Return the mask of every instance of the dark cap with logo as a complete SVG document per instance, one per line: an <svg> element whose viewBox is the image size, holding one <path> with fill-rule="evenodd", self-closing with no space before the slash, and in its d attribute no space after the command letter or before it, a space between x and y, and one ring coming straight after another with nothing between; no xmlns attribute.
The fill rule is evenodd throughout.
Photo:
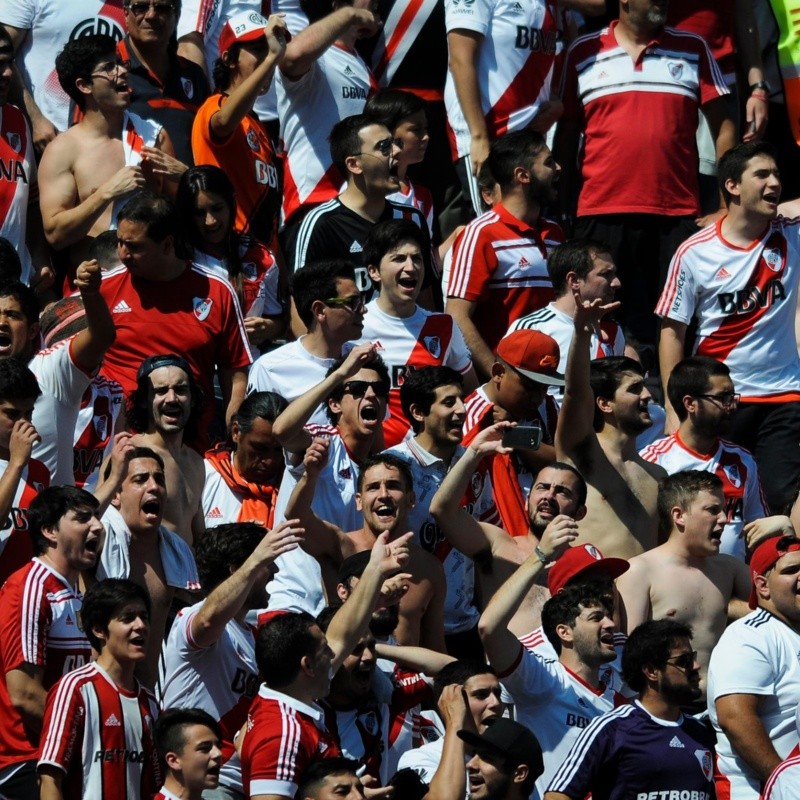
<svg viewBox="0 0 800 800"><path fill-rule="evenodd" d="M535 735L525 726L512 720L500 717L481 734L466 730L459 731L458 736L476 753L486 752L502 756L506 761L514 765L524 764L528 766L535 779L544 771L543 759L541 747Z"/></svg>

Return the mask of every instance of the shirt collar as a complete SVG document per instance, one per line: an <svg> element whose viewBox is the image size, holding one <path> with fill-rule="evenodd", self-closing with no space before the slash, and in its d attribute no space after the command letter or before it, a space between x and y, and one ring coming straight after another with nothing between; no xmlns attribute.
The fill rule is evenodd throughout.
<svg viewBox="0 0 800 800"><path fill-rule="evenodd" d="M272 700L286 705L318 722L323 719L323 711L318 705L314 704L310 705L283 693L274 691L268 688L266 684L262 683L259 690L259 696L266 700Z"/></svg>

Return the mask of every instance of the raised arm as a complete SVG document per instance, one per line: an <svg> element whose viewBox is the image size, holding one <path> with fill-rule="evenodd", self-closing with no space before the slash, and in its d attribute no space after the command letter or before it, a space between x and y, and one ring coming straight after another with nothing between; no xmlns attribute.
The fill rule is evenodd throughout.
<svg viewBox="0 0 800 800"><path fill-rule="evenodd" d="M107 304L100 292L102 273L99 265L96 260L82 262L77 269L75 282L83 302L87 327L76 335L71 344L71 354L75 363L86 372L92 373L99 368L108 349L114 342L116 335L116 329Z"/></svg>
<svg viewBox="0 0 800 800"><path fill-rule="evenodd" d="M453 656L423 647L395 645L380 643L376 643L376 652L379 657L395 662L408 671L424 673L429 676L434 676L446 666L456 660Z"/></svg>
<svg viewBox="0 0 800 800"><path fill-rule="evenodd" d="M466 750L464 741L457 735L460 730L471 730L476 733L463 686L456 684L449 684L443 690L437 706L445 726L445 733L440 764L429 785L425 800L463 800L466 792L466 772L464 767Z"/></svg>

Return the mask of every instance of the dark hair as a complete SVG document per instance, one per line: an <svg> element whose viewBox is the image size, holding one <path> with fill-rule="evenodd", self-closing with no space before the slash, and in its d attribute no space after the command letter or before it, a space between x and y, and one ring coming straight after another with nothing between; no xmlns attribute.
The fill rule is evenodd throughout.
<svg viewBox="0 0 800 800"><path fill-rule="evenodd" d="M547 269L556 297L560 297L566 294L568 290L566 279L569 272L574 272L580 280L585 280L595 264L593 260L598 254L611 254L610 247L598 241L584 238L575 239L558 246L548 255L547 264Z"/></svg>
<svg viewBox="0 0 800 800"><path fill-rule="evenodd" d="M667 538L673 527L671 513L672 508L677 507L687 510L700 492L705 491L713 493L723 491L723 482L716 474L701 470L685 470L667 476L661 479L658 485L657 504L659 531L662 537Z"/></svg>
<svg viewBox="0 0 800 800"><path fill-rule="evenodd" d="M49 543L42 531L46 528L56 528L63 517L70 511L76 510L91 509L94 513L99 507L99 501L90 493L77 487L64 485L45 488L33 498L26 512L28 531L31 537L35 554L40 555L48 549Z"/></svg>
<svg viewBox="0 0 800 800"><path fill-rule="evenodd" d="M276 615L260 628L256 641L256 662L268 688L279 690L291 684L296 678L300 670L300 662L303 657L310 657L314 655L317 645L311 629L319 626L314 617L305 612L287 612Z"/></svg>
<svg viewBox="0 0 800 800"><path fill-rule="evenodd" d="M367 114L357 114L345 118L336 123L331 130L328 138L330 146L331 161L345 179L349 174L346 163L347 158L359 153L363 144L360 135L360 131L372 125L384 125Z"/></svg>
<svg viewBox="0 0 800 800"><path fill-rule="evenodd" d="M477 183L480 191L493 192L497 186L497 182L492 173L488 160L485 160L480 167L477 176Z"/></svg>
<svg viewBox="0 0 800 800"><path fill-rule="evenodd" d="M546 602L542 609L542 626L545 634L557 653L561 654L562 644L556 630L556 626L567 624L571 629L575 627L576 621L582 609L595 607L599 606L605 610L609 616L613 613L613 592L609 592L609 585L607 581L598 580L577 584L569 584L561 591Z"/></svg>
<svg viewBox="0 0 800 800"><path fill-rule="evenodd" d="M288 401L278 393L269 391L259 391L247 395L232 418L231 422L237 422L240 434L247 434L252 428L256 419L261 418L272 424L277 418L288 406ZM232 445L232 439L228 442Z"/></svg>
<svg viewBox="0 0 800 800"><path fill-rule="evenodd" d="M231 576L231 569L236 570L244 564L268 532L266 528L254 522L238 522L220 525L206 529L197 539L194 546L196 564L203 592L207 595Z"/></svg>
<svg viewBox="0 0 800 800"><path fill-rule="evenodd" d="M20 281L22 272L22 267L20 257L14 245L6 237L0 237L0 281L4 282L9 281ZM5 29L0 26L0 30L5 34Z"/></svg>
<svg viewBox="0 0 800 800"><path fill-rule="evenodd" d="M489 168L497 183L504 192L510 189L514 183L514 170L521 166L528 167L536 156L547 146L545 140L541 133L526 129L504 134L494 141L491 145L488 157Z"/></svg>
<svg viewBox="0 0 800 800"><path fill-rule="evenodd" d="M129 466L131 462L137 459L150 459L156 462L163 472L165 468L163 459L159 453L149 447L143 446L136 446L131 451L130 456L126 459ZM111 473L112 464L110 458L103 471L103 480L107 480Z"/></svg>
<svg viewBox="0 0 800 800"><path fill-rule="evenodd" d="M92 239L89 245L88 254L91 259L97 260L101 270L107 270L117 266L120 262L118 254L118 239L116 229L104 231Z"/></svg>
<svg viewBox="0 0 800 800"><path fill-rule="evenodd" d="M86 96L77 89L76 82L80 79L91 81L93 72L102 58L111 55L116 59L116 42L111 36L100 34L90 34L68 41L61 52L56 56L55 63L58 80L65 93L75 102L79 109L84 110L86 105Z"/></svg>
<svg viewBox="0 0 800 800"><path fill-rule="evenodd" d="M157 749L163 760L169 752L180 754L186 744L186 729L195 725L203 725L210 729L221 742L222 734L219 723L207 712L198 708L169 708L161 713L156 720L154 730L154 741Z"/></svg>
<svg viewBox="0 0 800 800"><path fill-rule="evenodd" d="M590 383L595 402L594 407L594 430L598 431L602 429L604 423L603 416L596 402L597 398L612 399L626 374L631 373L638 375L644 378L645 374L641 365L633 359L626 356L612 356L604 358L593 359L590 364Z"/></svg>
<svg viewBox="0 0 800 800"><path fill-rule="evenodd" d="M9 297L17 300L21 310L26 319L28 325L33 325L39 320L40 304L35 292L29 287L17 279L0 280L0 297Z"/></svg>
<svg viewBox="0 0 800 800"><path fill-rule="evenodd" d="M107 634L110 621L128 604L139 600L144 604L149 618L151 610L150 598L142 586L127 579L107 578L92 585L84 596L81 609L81 627L94 650L101 652L103 645L92 629L99 628Z"/></svg>
<svg viewBox="0 0 800 800"><path fill-rule="evenodd" d="M328 777L345 773L357 774L358 762L342 757L334 757L313 761L304 771L295 796L296 800L305 800L308 796L314 800L322 784Z"/></svg>
<svg viewBox="0 0 800 800"><path fill-rule="evenodd" d="M378 374L380 379L390 384L390 378L388 368L382 358L376 354L368 362L363 364L361 369L374 370ZM331 410L328 402L329 400L340 401L344 395L344 384L349 381L345 381L333 389L326 399L325 411L328 418L334 426L338 421L338 416ZM329 368L326 373L327 378L336 371L343 364L348 356L344 355L337 359Z"/></svg>
<svg viewBox="0 0 800 800"><path fill-rule="evenodd" d="M140 191L131 197L120 210L117 220L118 224L124 221L146 225L146 236L156 242L163 242L167 237L176 235L176 220L174 206L169 200L151 191Z"/></svg>
<svg viewBox="0 0 800 800"><path fill-rule="evenodd" d="M407 219L393 219L380 222L371 227L364 243L362 258L365 265L378 268L384 256L407 242L412 242L418 246L424 258L428 244L422 231L415 223Z"/></svg>
<svg viewBox="0 0 800 800"><path fill-rule="evenodd" d="M445 687L454 684L464 686L470 678L480 675L488 674L496 676L496 670L487 663L476 660L472 661L456 660L445 665L434 678L433 685L434 698L437 704Z"/></svg>
<svg viewBox="0 0 800 800"><path fill-rule="evenodd" d="M683 403L683 398L688 395L694 397L708 392L711 376L717 376L730 377L730 370L724 363L714 358L706 356L691 356L680 361L673 369L669 377L667 387L667 395L680 421L684 421L688 416L688 412Z"/></svg>
<svg viewBox="0 0 800 800"><path fill-rule="evenodd" d="M42 394L35 375L21 359L13 357L0 360L0 402L23 400L35 400Z"/></svg>
<svg viewBox="0 0 800 800"><path fill-rule="evenodd" d="M577 480L577 494L576 499L578 502L578 506L583 506L586 502L588 489L586 481L580 472L572 465L565 462L554 461L541 468L534 478L534 486L539 473L545 469L552 469L569 472L576 476Z"/></svg>
<svg viewBox="0 0 800 800"><path fill-rule="evenodd" d="M400 399L403 412L415 433L421 432L424 428L424 423L413 418L410 406L415 405L420 413L427 416L430 412L436 396L436 390L441 387L454 385L463 388L463 376L455 369L445 366L428 366L415 369L410 369L405 375L403 382L400 387Z"/></svg>
<svg viewBox="0 0 800 800"><path fill-rule="evenodd" d="M384 452L368 456L361 464L357 484L357 492L360 494L363 490L366 472L373 467L381 465L397 470L402 476L405 486L405 491L414 491L414 486L413 475L407 462L391 453Z"/></svg>
<svg viewBox="0 0 800 800"><path fill-rule="evenodd" d="M646 680L643 671L644 667L649 665L659 669L665 669L670 650L678 639L692 639L693 633L691 626L670 619L649 620L635 628L630 634L624 646L622 658L622 674L625 681L630 688L639 693L645 688Z"/></svg>
<svg viewBox="0 0 800 800"><path fill-rule="evenodd" d="M741 182L743 174L747 167L750 160L757 156L765 156L777 162L776 148L770 143L764 140L739 143L722 155L719 161L717 170L719 187L727 207L731 204L733 197L724 185L730 180L737 184Z"/></svg>
<svg viewBox="0 0 800 800"><path fill-rule="evenodd" d="M392 134L405 119L420 111L426 112L427 106L426 102L416 94L396 89L384 88L375 93L368 99L363 112L387 127Z"/></svg>
<svg viewBox="0 0 800 800"><path fill-rule="evenodd" d="M328 299L337 296L336 282L341 279L355 281L355 270L352 262L342 259L328 259L309 263L293 273L290 279L291 293L298 315L309 329L314 323L312 305L315 301Z"/></svg>
<svg viewBox="0 0 800 800"><path fill-rule="evenodd" d="M232 70L231 65L237 65L242 47L242 42L234 42L227 51L228 55L227 64L225 59L221 55L216 58L212 66L212 80L216 92L226 92L230 86L232 78Z"/></svg>

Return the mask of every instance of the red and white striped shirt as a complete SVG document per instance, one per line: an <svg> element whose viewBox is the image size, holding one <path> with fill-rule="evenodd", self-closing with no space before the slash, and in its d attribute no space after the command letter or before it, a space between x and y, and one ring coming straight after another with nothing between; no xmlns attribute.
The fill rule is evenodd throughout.
<svg viewBox="0 0 800 800"><path fill-rule="evenodd" d="M800 755L786 759L781 762L772 773L765 786L762 795L763 800L800 800Z"/></svg>

